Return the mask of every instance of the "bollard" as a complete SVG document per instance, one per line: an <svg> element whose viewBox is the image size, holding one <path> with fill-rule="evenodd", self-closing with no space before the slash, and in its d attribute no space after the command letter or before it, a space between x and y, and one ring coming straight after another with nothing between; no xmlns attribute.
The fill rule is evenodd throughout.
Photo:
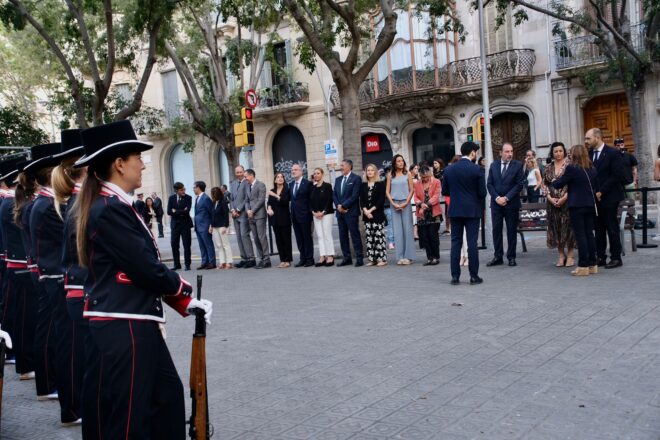
<svg viewBox="0 0 660 440"><path fill-rule="evenodd" d="M648 216L648 211L647 207L648 201L648 187L641 188L642 196L642 220L643 224L642 233L642 244L637 245L638 248L655 248L659 246L656 244L652 244L648 243L648 226L647 222Z"/></svg>

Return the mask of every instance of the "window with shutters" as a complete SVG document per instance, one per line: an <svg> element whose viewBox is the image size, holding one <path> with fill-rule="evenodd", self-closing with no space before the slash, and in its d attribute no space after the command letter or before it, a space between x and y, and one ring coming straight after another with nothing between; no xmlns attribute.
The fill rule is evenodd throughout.
<svg viewBox="0 0 660 440"><path fill-rule="evenodd" d="M131 102L133 97L128 83L122 83L114 85L117 96L121 102L122 107L123 106Z"/></svg>
<svg viewBox="0 0 660 440"><path fill-rule="evenodd" d="M494 2L490 2L484 9L485 19L485 31L487 53L490 54L507 50L513 49L511 14L510 8L506 13L506 18L504 23L497 29L497 16L498 12Z"/></svg>
<svg viewBox="0 0 660 440"><path fill-rule="evenodd" d="M177 75L176 71L173 70L161 73L162 86L163 90L163 107L168 123L179 117L179 101L178 88Z"/></svg>

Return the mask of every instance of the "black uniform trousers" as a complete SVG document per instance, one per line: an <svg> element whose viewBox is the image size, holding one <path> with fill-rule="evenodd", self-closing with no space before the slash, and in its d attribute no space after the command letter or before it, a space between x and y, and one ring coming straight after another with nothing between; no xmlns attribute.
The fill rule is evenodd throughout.
<svg viewBox="0 0 660 440"><path fill-rule="evenodd" d="M72 422L81 417L81 400L82 376L83 372L80 366L84 358L81 351L82 343L75 345L75 329L74 322L69 315L66 298L62 280L52 279L44 279L42 282L46 291L54 305L52 318L55 340L55 360L56 382L58 392L62 423Z"/></svg>
<svg viewBox="0 0 660 440"><path fill-rule="evenodd" d="M337 217L338 229L342 254L344 260L351 260L351 253L349 239L349 232L350 234L350 239L353 243L353 247L355 254L357 260L363 260L363 250L361 237L359 227L359 217L356 215L349 216L346 214L339 214Z"/></svg>
<svg viewBox="0 0 660 440"><path fill-rule="evenodd" d="M292 251L291 224L287 224L283 226L275 225L272 226L274 232L279 258L281 262L293 262Z"/></svg>
<svg viewBox="0 0 660 440"><path fill-rule="evenodd" d="M183 243L184 257L184 263L187 268L191 265L191 228L185 225L177 225L172 225L171 232L171 245L172 249L174 266L181 268L180 257L180 239Z"/></svg>
<svg viewBox="0 0 660 440"><path fill-rule="evenodd" d="M495 259L503 259L503 230L504 222L506 222L507 242L507 251L506 255L509 260L516 258L517 234L517 230L519 219L519 209L512 209L508 207L498 206L491 206L491 211L492 219L494 255Z"/></svg>
<svg viewBox="0 0 660 440"><path fill-rule="evenodd" d="M163 215L157 215L156 218L158 226L158 236L160 237L164 237L163 222Z"/></svg>
<svg viewBox="0 0 660 440"><path fill-rule="evenodd" d="M13 341L15 337L14 330L15 324L17 303L15 289L15 278L12 273L13 269L7 269L3 274L1 282L1 297L0 322L2 329L8 333ZM15 349L5 348L6 357L10 358L15 356Z"/></svg>
<svg viewBox="0 0 660 440"><path fill-rule="evenodd" d="M111 403L111 408L104 422L103 438L109 439L162 440L173 439L180 440L186 438L185 421L184 389L157 323L152 321L130 320L117 319L106 321L90 321L90 332L102 356L102 368L101 391L103 398Z"/></svg>
<svg viewBox="0 0 660 440"><path fill-rule="evenodd" d="M578 267L586 267L596 265L596 241L594 235L595 210L591 207L578 207L576 208L569 208L569 214L578 249Z"/></svg>
<svg viewBox="0 0 660 440"><path fill-rule="evenodd" d="M55 327L53 321L53 315L56 305L56 298L50 296L46 290L44 284L39 282L37 273L31 273L30 276L32 280L34 289L37 295L38 304L37 313L37 319L34 342L35 358L35 380L37 395L44 396L52 393L56 391L55 357L56 345Z"/></svg>
<svg viewBox="0 0 660 440"><path fill-rule="evenodd" d="M308 221L298 222L294 216L292 222L293 227L298 249L300 254L300 261L304 263L310 262L314 263L314 257L312 233L312 220Z"/></svg>
<svg viewBox="0 0 660 440"><path fill-rule="evenodd" d="M16 373L21 374L35 371L35 355L34 342L37 320L38 298L31 277L30 273L27 269L22 270L8 269L7 273L8 281L10 281L15 294L16 312L16 319L14 325L14 334L12 335L16 357Z"/></svg>
<svg viewBox="0 0 660 440"><path fill-rule="evenodd" d="M108 403L103 401L100 397L100 388L101 360L99 351L91 336L88 320L83 318L84 298L67 298L67 309L70 317L74 324L73 346L72 350L78 355L71 359L74 364L73 388L80 390L81 401L82 431L83 440L94 440L102 438L102 426L101 422L102 416L109 408Z"/></svg>
<svg viewBox="0 0 660 440"><path fill-rule="evenodd" d="M621 260L622 245L621 245L619 224L617 220L618 206L612 207L605 207L599 204L598 207L598 215L595 220L595 233L597 258L605 261L608 239L610 247L610 256L611 260Z"/></svg>
<svg viewBox="0 0 660 440"><path fill-rule="evenodd" d="M451 217L451 245L450 258L451 274L452 278L458 279L461 273L460 264L460 257L463 239L463 232L465 228L467 240L468 256L468 267L471 278L478 276L479 265L478 250L478 236L480 220L479 216L474 218L466 217Z"/></svg>
<svg viewBox="0 0 660 440"><path fill-rule="evenodd" d="M419 244L426 252L427 260L439 260L440 256L439 251L440 244L439 235L440 222L431 222L433 223L421 224L418 223Z"/></svg>

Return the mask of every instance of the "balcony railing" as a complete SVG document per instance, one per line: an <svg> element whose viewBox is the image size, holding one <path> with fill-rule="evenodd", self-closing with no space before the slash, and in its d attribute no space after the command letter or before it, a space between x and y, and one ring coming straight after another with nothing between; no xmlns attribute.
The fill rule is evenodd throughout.
<svg viewBox="0 0 660 440"><path fill-rule="evenodd" d="M593 35L588 35L558 40L554 42L555 66L557 70L576 68L600 63L606 61L607 58L600 48L598 38ZM645 23L638 23L630 27L630 42L633 48L641 52L645 50L646 28Z"/></svg>
<svg viewBox="0 0 660 440"><path fill-rule="evenodd" d="M479 57L475 57L452 62L440 68L427 70L414 70L410 68L396 70L388 77L380 81L369 79L362 83L359 90L360 104L367 104L373 101L390 97L424 91L443 90L449 93L455 92L481 84L481 61ZM534 50L530 49L514 49L487 55L487 73L489 81L494 83L526 79L530 79L533 74L533 68L536 60ZM332 101L336 109L340 105L338 91L333 87Z"/></svg>
<svg viewBox="0 0 660 440"><path fill-rule="evenodd" d="M272 109L276 107L288 104L303 103L309 103L309 87L307 83L295 82L295 83L275 85L268 88L259 89L259 102L257 106L257 110L262 109Z"/></svg>

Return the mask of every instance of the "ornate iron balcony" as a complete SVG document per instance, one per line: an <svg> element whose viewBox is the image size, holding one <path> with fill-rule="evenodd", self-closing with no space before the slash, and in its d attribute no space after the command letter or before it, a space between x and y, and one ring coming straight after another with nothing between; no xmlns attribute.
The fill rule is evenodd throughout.
<svg viewBox="0 0 660 440"><path fill-rule="evenodd" d="M402 97L419 92L441 92L452 94L477 88L481 85L481 61L479 56L455 61L437 69L421 70L414 70L410 68L401 69L391 72L391 75L380 81L370 78L360 85L359 94L360 104L363 105L393 97ZM534 49L513 49L492 54L487 56L487 65L488 79L491 85L495 86L517 81L527 81L531 80L536 59ZM340 107L339 95L337 89L333 85L332 102L336 109Z"/></svg>
<svg viewBox="0 0 660 440"><path fill-rule="evenodd" d="M294 82L294 83L274 85L274 86L267 88L259 89L259 101L257 109L272 109L276 107L288 104L301 103L309 103L309 87L307 83L299 82Z"/></svg>

